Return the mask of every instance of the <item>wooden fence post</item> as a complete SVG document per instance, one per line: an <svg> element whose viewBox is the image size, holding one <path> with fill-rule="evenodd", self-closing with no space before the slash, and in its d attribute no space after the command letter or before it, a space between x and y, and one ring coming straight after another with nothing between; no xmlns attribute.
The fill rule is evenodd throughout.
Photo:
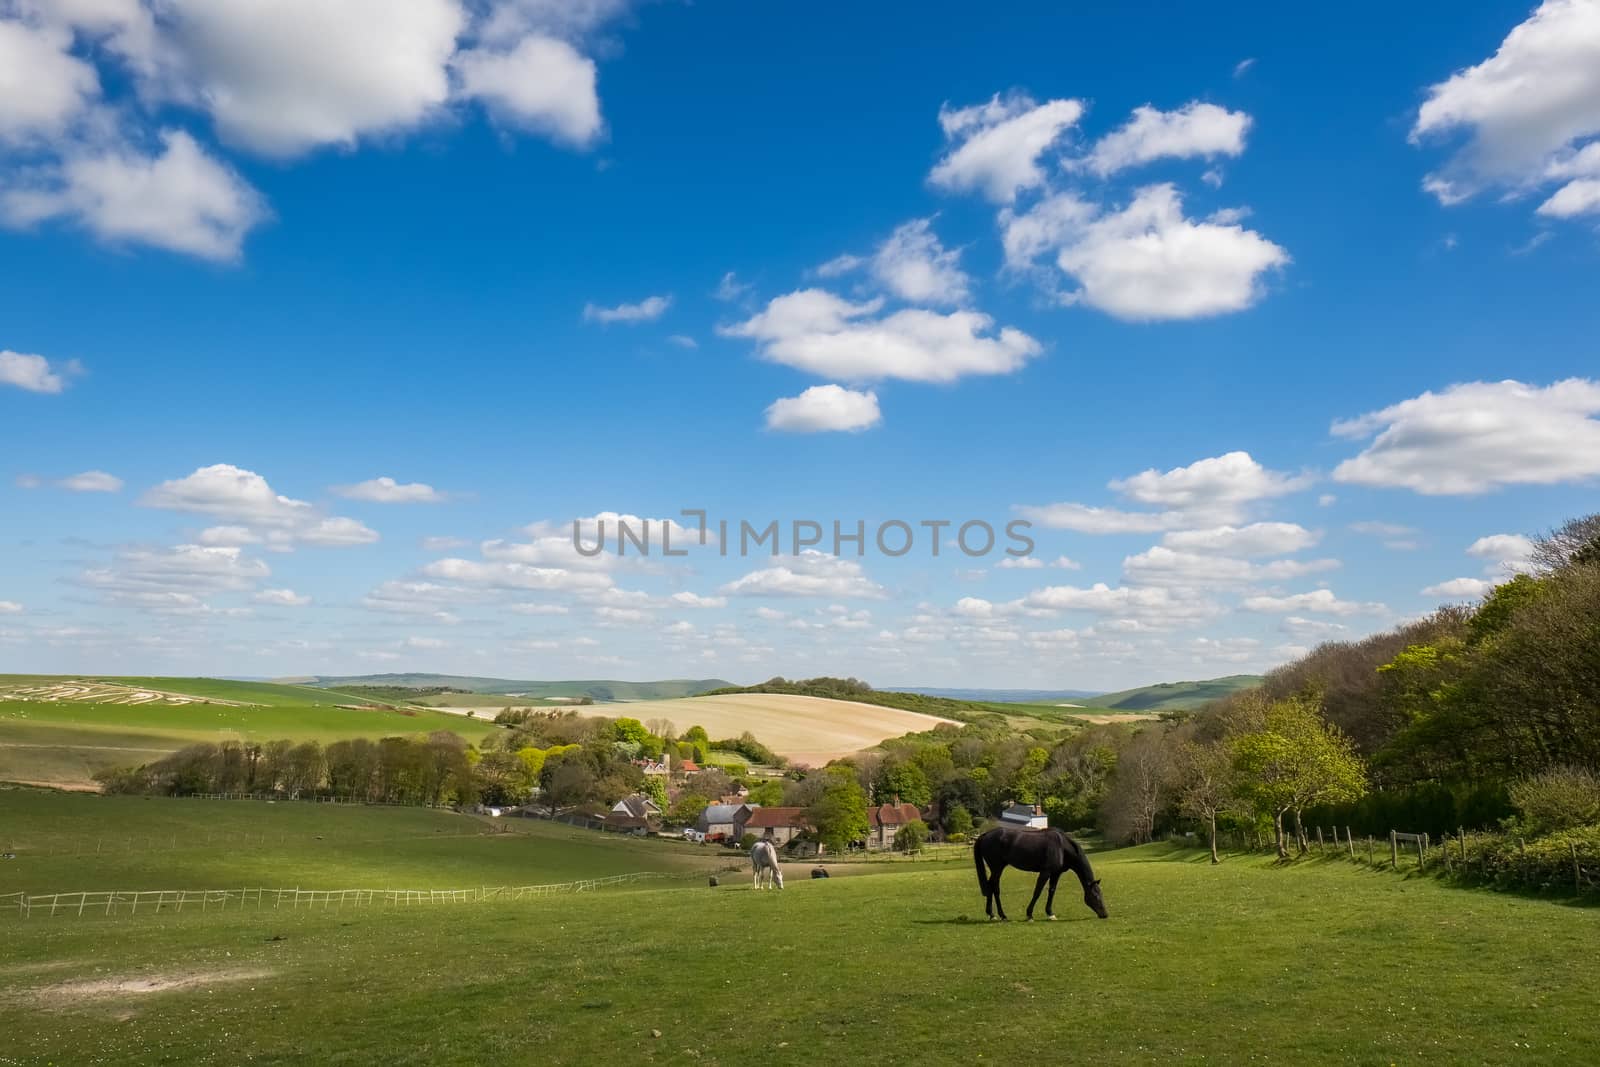
<svg viewBox="0 0 1600 1067"><path fill-rule="evenodd" d="M1391 870L1397 869L1398 853L1398 840L1396 831L1391 830Z"/></svg>
<svg viewBox="0 0 1600 1067"><path fill-rule="evenodd" d="M1323 834L1323 829L1320 825L1316 828L1317 832L1318 852L1320 853L1325 851L1325 844Z"/></svg>
<svg viewBox="0 0 1600 1067"><path fill-rule="evenodd" d="M1353 860L1356 858L1353 840L1352 827L1346 826L1346 841L1349 851L1350 858Z"/></svg>
<svg viewBox="0 0 1600 1067"><path fill-rule="evenodd" d="M1425 865L1425 854L1428 842L1428 835L1425 833L1417 837L1416 843L1417 843L1419 859L1419 871L1424 869Z"/></svg>
<svg viewBox="0 0 1600 1067"><path fill-rule="evenodd" d="M1569 841L1569 848L1571 855L1573 867L1574 883L1575 892L1581 894L1582 890L1581 871L1578 854L1575 841Z"/></svg>
<svg viewBox="0 0 1600 1067"><path fill-rule="evenodd" d="M1461 864L1464 872L1467 865L1468 859L1466 843L1466 836L1464 827L1458 827L1458 835Z"/></svg>
<svg viewBox="0 0 1600 1067"><path fill-rule="evenodd" d="M1372 866L1374 862L1374 840L1372 835L1367 835L1367 857L1369 866Z"/></svg>

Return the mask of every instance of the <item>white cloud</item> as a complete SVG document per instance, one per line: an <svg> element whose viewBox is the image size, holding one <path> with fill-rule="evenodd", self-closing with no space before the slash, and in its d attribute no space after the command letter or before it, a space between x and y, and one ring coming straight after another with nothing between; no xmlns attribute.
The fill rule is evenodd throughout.
<svg viewBox="0 0 1600 1067"><path fill-rule="evenodd" d="M1047 505L1018 505L1016 511L1027 519L1049 528L1066 529L1089 534L1111 534L1155 532L1181 524L1185 520L1181 514L1174 512L1157 513L1131 512L1109 507L1094 507L1072 502L1065 502Z"/></svg>
<svg viewBox="0 0 1600 1067"><path fill-rule="evenodd" d="M286 588L271 588L261 590L253 598L256 602L276 606L299 607L309 605L313 599L308 595L297 594L294 590Z"/></svg>
<svg viewBox="0 0 1600 1067"><path fill-rule="evenodd" d="M1190 587L1242 585L1255 582L1278 581L1336 569L1339 565L1338 560L1326 559L1304 561L1278 560L1265 563L1252 563L1246 560L1178 551L1162 546L1153 546L1145 552L1125 558L1123 562L1124 576L1136 584Z"/></svg>
<svg viewBox="0 0 1600 1067"><path fill-rule="evenodd" d="M1374 439L1362 453L1339 464L1332 474L1336 481L1374 486L1407 488L1424 495L1464 495L1482 493L1508 485L1577 482L1600 475L1600 405L1600 381L1573 378L1542 388L1515 381L1463 383L1422 395L1359 417L1333 423L1332 434L1355 440Z"/></svg>
<svg viewBox="0 0 1600 1067"><path fill-rule="evenodd" d="M1548 217L1567 218L1600 212L1600 179L1577 179L1564 186L1537 208L1537 214Z"/></svg>
<svg viewBox="0 0 1600 1067"><path fill-rule="evenodd" d="M187 132L169 129L161 134L162 150L153 156L127 146L98 149L72 149L58 164L41 169L33 184L15 185L0 192L0 217L10 225L25 227L56 218L78 223L106 242L144 244L215 260L236 260L244 238L268 213L259 195L232 170L209 156Z"/></svg>
<svg viewBox="0 0 1600 1067"><path fill-rule="evenodd" d="M167 0L180 77L192 101L210 112L223 139L268 155L291 156L322 145L354 145L360 137L407 129L429 117L446 103L450 90L446 66L466 21L458 0L414 0L398 5L385 0L273 0Z"/></svg>
<svg viewBox="0 0 1600 1067"><path fill-rule="evenodd" d="M451 626L460 621L456 614L444 609L478 597L475 591L423 581L387 581L363 598L362 605L371 610L400 615L425 616Z"/></svg>
<svg viewBox="0 0 1600 1067"><path fill-rule="evenodd" d="M344 498L376 503L436 503L444 500L446 496L425 483L399 483L391 477L383 476L356 484L333 487L332 492Z"/></svg>
<svg viewBox="0 0 1600 1067"><path fill-rule="evenodd" d="M72 34L67 28L53 25L31 25L24 21L0 18L0 141L26 142L36 138L58 136L99 94L99 78L91 65L71 55Z"/></svg>
<svg viewBox="0 0 1600 1067"><path fill-rule="evenodd" d="M449 551L465 547L471 543L463 538L445 535L438 536L426 536L421 539L420 546L427 551Z"/></svg>
<svg viewBox="0 0 1600 1067"><path fill-rule="evenodd" d="M1476 599L1491 591L1494 583L1480 579L1463 577L1449 580L1431 585L1421 590L1422 595L1445 597L1456 599Z"/></svg>
<svg viewBox="0 0 1600 1067"><path fill-rule="evenodd" d="M1289 615L1281 621L1280 628L1284 632L1295 636L1328 639L1347 632L1349 628L1345 625L1327 620L1306 618L1301 616Z"/></svg>
<svg viewBox="0 0 1600 1067"><path fill-rule="evenodd" d="M1042 350L1038 342L1015 328L1002 327L995 336L986 336L993 326L991 317L974 311L935 312L923 309L903 309L880 319L881 299L855 304L821 289L805 289L775 298L761 312L742 323L720 329L725 335L756 340L765 358L821 376L857 381L890 378L929 382L949 382L970 374L1005 374L1016 370Z"/></svg>
<svg viewBox="0 0 1600 1067"><path fill-rule="evenodd" d="M1057 266L1077 281L1080 289L1066 297L1130 321L1193 319L1240 311L1256 303L1264 293L1264 274L1291 262L1286 250L1228 217L1197 222L1184 216L1180 196L1172 184L1158 184L1139 189L1127 207L1071 229L1057 255Z"/></svg>
<svg viewBox="0 0 1600 1067"><path fill-rule="evenodd" d="M74 360L54 368L45 357L33 354L25 354L3 349L0 353L0 385L8 385L32 392L47 394L59 394L64 390L71 376L81 373L81 366Z"/></svg>
<svg viewBox="0 0 1600 1067"><path fill-rule="evenodd" d="M867 578L860 563L828 555L808 549L784 564L751 572L722 587L721 592L730 596L830 597L835 599L880 598L886 594L881 587Z"/></svg>
<svg viewBox="0 0 1600 1067"><path fill-rule="evenodd" d="M1002 208L998 216L1007 268L1020 271L1030 269L1037 260L1049 252L1061 249L1081 236L1100 211L1097 206L1071 192L1057 192L1043 197L1025 212L1018 212L1009 207Z"/></svg>
<svg viewBox="0 0 1600 1067"><path fill-rule="evenodd" d="M1008 556L995 564L996 569L1043 569L1046 565L1042 559L1033 556L1013 557Z"/></svg>
<svg viewBox="0 0 1600 1067"><path fill-rule="evenodd" d="M674 605L699 609L722 608L728 603L725 597L717 596L704 596L688 591L680 591L669 598Z"/></svg>
<svg viewBox="0 0 1600 1067"><path fill-rule="evenodd" d="M1359 614L1382 614L1388 611L1384 604L1371 602L1366 603L1342 601L1329 589L1318 589L1310 592L1283 596L1260 595L1245 598L1240 605L1244 610L1259 613L1283 614L1301 612L1332 615L1342 617Z"/></svg>
<svg viewBox="0 0 1600 1067"><path fill-rule="evenodd" d="M751 284L740 281L734 271L728 271L722 276L716 289L713 294L718 300L725 302L734 302L739 300L754 288Z"/></svg>
<svg viewBox="0 0 1600 1067"><path fill-rule="evenodd" d="M1032 591L1015 603L1016 607L1026 612L1082 612L1116 617L1133 621L1152 628L1163 628L1212 619L1221 613L1220 605L1188 590L1157 586L1124 586L1113 588L1101 582L1089 587L1051 586Z"/></svg>
<svg viewBox="0 0 1600 1067"><path fill-rule="evenodd" d="M580 54L566 41L530 34L508 50L474 49L461 52L453 62L464 95L482 100L496 118L508 124L546 134L558 140L580 146L590 144L602 131L601 109L596 86L597 78L595 61Z"/></svg>
<svg viewBox="0 0 1600 1067"><path fill-rule="evenodd" d="M699 348L698 342L691 336L680 334L674 334L667 338L668 342L678 347L691 350Z"/></svg>
<svg viewBox="0 0 1600 1067"><path fill-rule="evenodd" d="M248 589L271 573L265 562L244 556L240 548L181 544L163 549L135 548L119 552L111 566L86 570L80 576L80 583L105 592L114 599L124 599L131 603L144 594L192 594ZM178 603L169 597L163 603L170 607ZM142 606L150 606L159 602L150 599Z"/></svg>
<svg viewBox="0 0 1600 1067"><path fill-rule="evenodd" d="M1081 116L1084 109L1080 100L1060 99L1038 104L1021 94L1002 100L998 95L985 104L958 109L942 107L938 118L951 148L928 176L933 185L952 191L979 191L995 202L1009 203L1019 191L1043 185L1046 176L1038 160Z"/></svg>
<svg viewBox="0 0 1600 1067"><path fill-rule="evenodd" d="M1192 515L1234 516L1254 502L1289 494L1305 488L1311 478L1268 470L1245 451L1235 451L1162 472L1151 468L1128 478L1109 482L1110 488L1139 503L1163 506Z"/></svg>
<svg viewBox="0 0 1600 1067"><path fill-rule="evenodd" d="M435 650L448 647L448 642L437 638L421 636L410 636L403 640L402 647L409 650Z"/></svg>
<svg viewBox="0 0 1600 1067"><path fill-rule="evenodd" d="M222 520L226 525L209 528L202 536L203 542L221 545L236 545L261 541L285 549L297 542L325 546L346 546L372 543L380 539L377 533L356 520L342 517L323 518L309 503L277 494L261 475L226 463L200 468L182 479L169 480L147 491L137 502L142 506L210 516Z"/></svg>
<svg viewBox="0 0 1600 1067"><path fill-rule="evenodd" d="M653 321L660 318L670 307L672 300L671 295L655 295L633 304L625 303L609 308L587 303L582 311L584 320L603 324L618 323L635 323Z"/></svg>
<svg viewBox="0 0 1600 1067"><path fill-rule="evenodd" d="M492 590L525 591L529 590L570 592L603 590L611 587L611 577L595 571L577 571L556 567L540 567L513 561L473 561L457 558L445 558L426 564L419 572L424 576Z"/></svg>
<svg viewBox="0 0 1600 1067"><path fill-rule="evenodd" d="M1466 553L1470 556L1488 561L1484 572L1495 577L1504 578L1529 571L1535 544L1528 538L1517 534L1495 534L1478 538L1467 548Z"/></svg>
<svg viewBox="0 0 1600 1067"><path fill-rule="evenodd" d="M945 249L931 227L931 218L910 221L898 227L875 252L870 261L870 268L875 278L894 295L913 304L959 305L967 301L971 281L959 265L960 250Z"/></svg>
<svg viewBox="0 0 1600 1067"><path fill-rule="evenodd" d="M847 389L835 384L809 387L796 397L780 398L766 409L766 424L768 429L791 432L859 431L876 425L882 420L876 394L870 391L862 392Z"/></svg>
<svg viewBox="0 0 1600 1067"><path fill-rule="evenodd" d="M1413 143L1434 135L1464 131L1468 138L1441 169L1426 176L1423 186L1445 204L1458 203L1487 188L1502 187L1516 194L1555 178L1600 176L1600 167L1588 175L1575 175L1575 163L1597 144L1591 139L1600 133L1600 5L1591 0L1546 0L1530 17L1510 31L1493 56L1430 87L1412 129ZM1556 194L1541 213L1559 217L1581 210L1587 196L1582 186Z"/></svg>
<svg viewBox="0 0 1600 1067"><path fill-rule="evenodd" d="M103 471L90 470L69 476L58 483L62 488L76 492L118 492L125 486L121 479Z"/></svg>
<svg viewBox="0 0 1600 1067"><path fill-rule="evenodd" d="M1147 105L1136 108L1127 124L1100 139L1084 162L1088 169L1102 176L1161 158L1213 158L1217 156L1237 156L1243 153L1245 136L1252 120L1246 113L1231 111L1213 104L1192 101L1178 110L1163 111Z"/></svg>
<svg viewBox="0 0 1600 1067"><path fill-rule="evenodd" d="M1275 522L1258 522L1243 526L1223 525L1209 528L1169 532L1163 538L1163 544L1169 548L1229 556L1253 557L1286 555L1313 546L1321 536L1295 523Z"/></svg>
<svg viewBox="0 0 1600 1067"><path fill-rule="evenodd" d="M22 613L24 609L23 605L14 601L4 600L0 600L0 614L9 615Z"/></svg>
<svg viewBox="0 0 1600 1067"><path fill-rule="evenodd" d="M1247 57L1237 63L1233 69L1233 77L1237 79L1244 76L1250 70L1253 68L1257 61L1255 57Z"/></svg>
<svg viewBox="0 0 1600 1067"><path fill-rule="evenodd" d="M1354 532L1381 537L1403 537L1413 535L1418 532L1415 528L1405 525L1373 520L1353 522L1349 524L1349 529Z"/></svg>

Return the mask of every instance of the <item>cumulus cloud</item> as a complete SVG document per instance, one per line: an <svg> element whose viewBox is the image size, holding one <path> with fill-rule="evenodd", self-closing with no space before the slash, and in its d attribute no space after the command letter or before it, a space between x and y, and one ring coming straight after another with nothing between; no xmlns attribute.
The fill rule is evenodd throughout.
<svg viewBox="0 0 1600 1067"><path fill-rule="evenodd" d="M1596 209L1596 198L1589 182L1600 174L1600 74L1600 5L1591 0L1546 0L1526 20L1512 29L1492 56L1430 87L1412 128L1413 143L1454 133L1465 134L1465 141L1441 168L1427 175L1422 186L1446 205L1460 202L1495 186L1519 194L1558 180L1568 182L1539 209L1546 216L1564 217Z"/></svg>
<svg viewBox="0 0 1600 1067"><path fill-rule="evenodd" d="M806 433L828 431L860 431L876 425L882 420L875 392L850 390L834 384L810 387L796 397L780 398L766 409L766 424L769 430Z"/></svg>
<svg viewBox="0 0 1600 1067"><path fill-rule="evenodd" d="M295 607L307 606L312 602L312 598L308 595L297 594L294 590L286 588L268 588L256 593L253 599L259 603L276 606Z"/></svg>
<svg viewBox="0 0 1600 1067"><path fill-rule="evenodd" d="M1247 452L1235 451L1162 472L1152 468L1125 479L1110 481L1110 488L1139 503L1163 506L1192 515L1215 514L1221 516L1235 515L1251 503L1290 494L1304 488L1312 481L1308 476L1287 474L1266 469Z"/></svg>
<svg viewBox="0 0 1600 1067"><path fill-rule="evenodd" d="M1332 559L1300 560L1276 560L1264 563L1253 563L1243 559L1180 551L1157 545L1142 553L1125 558L1123 563L1124 575L1129 581L1147 585L1171 585L1184 587L1241 585L1258 582L1279 581L1337 569L1340 562Z"/></svg>
<svg viewBox="0 0 1600 1067"><path fill-rule="evenodd" d="M4 350L0 352L0 385L10 385L27 391L45 394L59 394L66 388L70 378L82 372L82 367L74 360L54 367L44 356Z"/></svg>
<svg viewBox="0 0 1600 1067"><path fill-rule="evenodd" d="M1340 600L1330 589L1318 589L1309 592L1283 596L1260 595L1245 598L1240 605L1244 610L1258 613L1283 614L1302 612L1313 614L1324 614L1342 617L1359 614L1383 614L1388 610L1384 604L1373 602L1356 602Z"/></svg>
<svg viewBox="0 0 1600 1067"><path fill-rule="evenodd" d="M454 63L463 95L483 101L493 116L505 123L548 135L557 140L580 146L590 144L603 130L595 63L564 41L531 34L507 50L475 49L460 52Z"/></svg>
<svg viewBox="0 0 1600 1067"><path fill-rule="evenodd" d="M1080 612L1119 618L1155 630L1215 618L1223 611L1217 603L1190 590L1160 586L1129 586L1111 587L1101 582L1088 587L1054 586L1033 590L1011 606L1024 612Z"/></svg>
<svg viewBox="0 0 1600 1067"><path fill-rule="evenodd" d="M100 591L109 601L161 613L202 613L210 610L199 598L202 594L247 590L271 574L265 562L245 556L240 548L182 544L167 548L132 548L120 551L109 566L86 569L78 578L80 584Z"/></svg>
<svg viewBox="0 0 1600 1067"><path fill-rule="evenodd" d="M169 480L147 491L137 502L142 506L205 515L221 520L225 525L209 528L202 537L214 544L243 544L258 541L286 548L296 543L335 547L367 544L379 540L379 534L352 518L322 516L311 504L276 493L260 474L228 464L217 464L200 468L184 478Z"/></svg>
<svg viewBox="0 0 1600 1067"><path fill-rule="evenodd" d="M1315 545L1321 536L1295 523L1277 522L1258 522L1243 526L1222 525L1214 527L1170 532L1163 537L1163 544L1169 548L1227 556L1254 557L1287 555Z"/></svg>
<svg viewBox="0 0 1600 1067"><path fill-rule="evenodd" d="M161 149L152 155L126 144L100 148L73 148L56 164L41 168L24 181L0 191L0 220L21 228L56 219L79 225L108 243L140 243L218 261L236 260L246 234L268 216L259 194L228 167L210 156L187 131L167 130L160 135Z"/></svg>
<svg viewBox="0 0 1600 1067"><path fill-rule="evenodd" d="M1445 597L1456 599L1478 599L1493 589L1493 583L1480 579L1462 577L1430 585L1421 591L1423 595Z"/></svg>
<svg viewBox="0 0 1600 1067"><path fill-rule="evenodd" d="M1046 527L1092 534L1111 534L1155 532L1182 524L1185 517L1177 512L1154 513L1133 512L1107 507L1094 507L1078 503L1064 502L1047 505L1019 505L1016 509L1019 514L1032 521Z"/></svg>
<svg viewBox="0 0 1600 1067"><path fill-rule="evenodd" d="M1213 104L1192 101L1175 111L1163 111L1148 105L1138 107L1125 125L1100 139L1082 164L1101 177L1161 158L1207 158L1242 155L1251 119L1245 112L1231 111Z"/></svg>
<svg viewBox="0 0 1600 1067"><path fill-rule="evenodd" d="M1515 381L1463 383L1437 393L1429 392L1374 412L1333 423L1332 434L1346 439L1372 441L1362 453L1339 464L1332 474L1336 481L1374 486L1406 488L1425 495L1472 495L1511 485L1577 482L1600 476L1600 472L1600 381L1573 378L1543 388Z"/></svg>
<svg viewBox="0 0 1600 1067"><path fill-rule="evenodd" d="M583 320L603 324L620 323L631 324L652 321L660 318L670 307L672 300L671 295L654 295L636 303L623 303L613 307L604 307L588 302L583 309Z"/></svg>
<svg viewBox="0 0 1600 1067"><path fill-rule="evenodd" d="M859 563L808 549L786 563L751 572L722 587L721 593L734 596L823 597L838 599L880 598L886 595L882 587L870 580Z"/></svg>
<svg viewBox="0 0 1600 1067"><path fill-rule="evenodd" d="M726 606L727 602L726 598L721 596L705 596L688 591L681 591L671 595L669 599L674 605L691 608L702 609L718 608Z"/></svg>
<svg viewBox="0 0 1600 1067"><path fill-rule="evenodd" d="M882 300L853 303L822 289L803 289L771 300L765 309L744 322L720 329L724 335L755 340L764 358L818 375L853 381L890 378L929 382L950 382L967 375L1011 373L1043 350L1037 341L1019 330L1004 326L991 335L994 320L979 312L962 310L945 313L910 307L881 317Z"/></svg>
<svg viewBox="0 0 1600 1067"><path fill-rule="evenodd" d="M946 249L931 228L932 219L922 218L903 223L891 234L866 262L874 278L893 295L910 303L941 305L961 305L968 299L971 280L959 266L960 252L955 249ZM846 261L835 260L835 268Z"/></svg>
<svg viewBox="0 0 1600 1067"><path fill-rule="evenodd" d="M1039 104L1020 94L1003 99L997 95L987 103L958 109L943 106L938 117L950 149L931 171L929 180L935 186L952 191L979 191L993 201L1009 204L1019 191L1040 186L1046 177L1039 160L1080 118L1085 108L1079 100L1059 99Z"/></svg>
<svg viewBox="0 0 1600 1067"><path fill-rule="evenodd" d="M0 615L9 615L20 614L25 610L22 604L14 601L4 600L0 600Z"/></svg>
<svg viewBox="0 0 1600 1067"><path fill-rule="evenodd" d="M1530 570L1534 547L1532 540L1523 535L1513 534L1495 534L1478 538L1466 550L1467 555L1487 561L1484 572L1492 576L1504 578Z"/></svg>
<svg viewBox="0 0 1600 1067"><path fill-rule="evenodd" d="M1226 215L1196 222L1183 214L1181 195L1170 183L1141 188L1123 210L1098 215L1082 225L1055 228L1055 236L1065 238L1056 255L1057 266L1080 286L1065 298L1131 321L1175 320L1208 317L1242 310L1255 304L1265 292L1266 273L1289 264L1289 254L1281 247ZM1039 241L1030 241L1027 247L1039 247Z"/></svg>
<svg viewBox="0 0 1600 1067"><path fill-rule="evenodd" d="M20 20L0 19L0 142L26 143L36 138L58 135L99 95L99 79L92 65L71 55L72 35L68 28L57 25L31 25Z"/></svg>
<svg viewBox="0 0 1600 1067"><path fill-rule="evenodd" d="M336 486L331 490L337 495L350 499L376 503L436 503L444 500L446 496L425 483L399 483L391 477L383 476L371 480L349 485Z"/></svg>
<svg viewBox="0 0 1600 1067"><path fill-rule="evenodd" d="M124 485L122 479L103 471L90 470L75 474L63 479L58 483L62 488L75 492L107 492L114 493L120 491Z"/></svg>

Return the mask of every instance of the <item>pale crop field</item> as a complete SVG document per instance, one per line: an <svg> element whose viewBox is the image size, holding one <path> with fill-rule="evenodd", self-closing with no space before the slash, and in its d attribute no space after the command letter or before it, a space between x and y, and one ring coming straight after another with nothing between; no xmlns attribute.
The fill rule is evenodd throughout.
<svg viewBox="0 0 1600 1067"><path fill-rule="evenodd" d="M669 720L679 734L696 724L704 727L713 740L735 737L748 730L765 746L795 762L817 766L871 747L888 738L929 730L942 723L960 724L951 720L870 704L788 694L732 694L595 706L580 710L610 717L628 715L648 724L655 719Z"/></svg>

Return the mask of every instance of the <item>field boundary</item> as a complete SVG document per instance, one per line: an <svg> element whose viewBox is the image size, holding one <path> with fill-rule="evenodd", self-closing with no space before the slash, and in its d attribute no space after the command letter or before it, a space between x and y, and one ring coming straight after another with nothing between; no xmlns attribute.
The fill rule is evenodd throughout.
<svg viewBox="0 0 1600 1067"><path fill-rule="evenodd" d="M327 890L296 888L251 888L199 890L92 891L46 894L13 893L0 895L0 913L28 920L37 912L53 917L60 915L151 915L163 912L181 913L185 907L206 912L275 909L287 906L293 909L460 904L518 901L673 877L665 872L640 872L543 885L476 887L460 889L361 889Z"/></svg>

